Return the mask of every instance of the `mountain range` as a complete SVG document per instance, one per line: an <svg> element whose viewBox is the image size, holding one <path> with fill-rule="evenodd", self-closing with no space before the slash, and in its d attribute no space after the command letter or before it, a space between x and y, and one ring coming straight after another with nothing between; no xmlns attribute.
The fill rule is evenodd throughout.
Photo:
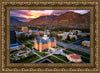
<svg viewBox="0 0 100 73"><path fill-rule="evenodd" d="M39 18L33 19L28 22L22 22L13 17L13 19L11 16L10 20L10 24L17 25L15 24L24 25L31 25L29 26L37 25L45 25L60 26L72 28L76 27L77 29L77 27L80 28L90 28L90 12L89 12L85 14L81 14L73 12L67 12L58 16L53 15L45 16L40 16Z"/></svg>
<svg viewBox="0 0 100 73"><path fill-rule="evenodd" d="M11 16L10 17L10 24L12 25L16 25L22 23L24 22L18 20L17 17Z"/></svg>

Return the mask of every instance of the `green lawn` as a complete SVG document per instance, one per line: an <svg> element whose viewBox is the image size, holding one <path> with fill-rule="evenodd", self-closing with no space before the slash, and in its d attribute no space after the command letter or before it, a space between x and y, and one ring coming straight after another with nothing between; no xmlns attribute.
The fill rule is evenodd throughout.
<svg viewBox="0 0 100 73"><path fill-rule="evenodd" d="M58 46L64 48L63 46L57 45Z"/></svg>
<svg viewBox="0 0 100 73"><path fill-rule="evenodd" d="M32 49L33 45L33 44L27 42L31 42L29 41L21 41L21 43L25 45L27 47L31 49Z"/></svg>
<svg viewBox="0 0 100 73"><path fill-rule="evenodd" d="M10 58L14 58L14 55L12 54L11 53Z"/></svg>
<svg viewBox="0 0 100 73"><path fill-rule="evenodd" d="M68 44L74 43L72 41L68 41Z"/></svg>
<svg viewBox="0 0 100 73"><path fill-rule="evenodd" d="M60 60L52 56L48 57L48 58L56 63L65 63Z"/></svg>
<svg viewBox="0 0 100 73"><path fill-rule="evenodd" d="M26 47L28 47L28 48L32 49L33 45L30 45Z"/></svg>
<svg viewBox="0 0 100 73"><path fill-rule="evenodd" d="M61 55L54 55L57 57L67 62L69 62L69 60L65 57Z"/></svg>
<svg viewBox="0 0 100 73"><path fill-rule="evenodd" d="M68 54L72 53L68 50L64 50L64 53Z"/></svg>
<svg viewBox="0 0 100 73"><path fill-rule="evenodd" d="M48 49L44 49L46 50L43 50L43 52L48 52Z"/></svg>
<svg viewBox="0 0 100 73"><path fill-rule="evenodd" d="M37 56L36 57L32 57L24 61L23 63L29 63L38 59L40 58Z"/></svg>
<svg viewBox="0 0 100 73"><path fill-rule="evenodd" d="M89 63L90 63L90 59L89 59L82 57L81 57L84 62Z"/></svg>
<svg viewBox="0 0 100 73"><path fill-rule="evenodd" d="M46 55L42 52L35 52L38 54L43 57Z"/></svg>
<svg viewBox="0 0 100 73"><path fill-rule="evenodd" d="M74 42L72 41L70 41L66 40L68 41L62 40L61 42L70 44Z"/></svg>
<svg viewBox="0 0 100 73"><path fill-rule="evenodd" d="M33 41L29 40L25 41L29 44L33 44Z"/></svg>

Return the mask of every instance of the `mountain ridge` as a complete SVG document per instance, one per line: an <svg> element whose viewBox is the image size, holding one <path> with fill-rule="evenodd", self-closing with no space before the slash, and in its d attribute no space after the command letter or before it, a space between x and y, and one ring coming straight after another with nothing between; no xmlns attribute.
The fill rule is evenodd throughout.
<svg viewBox="0 0 100 73"><path fill-rule="evenodd" d="M58 16L52 15L45 16L41 16L38 18L30 20L29 22L19 23L21 25L28 25L32 26L39 25L50 25L48 24L55 26L60 26L72 28L74 27L83 28L90 28L90 12L89 12L85 14L81 14L73 12L67 12Z"/></svg>

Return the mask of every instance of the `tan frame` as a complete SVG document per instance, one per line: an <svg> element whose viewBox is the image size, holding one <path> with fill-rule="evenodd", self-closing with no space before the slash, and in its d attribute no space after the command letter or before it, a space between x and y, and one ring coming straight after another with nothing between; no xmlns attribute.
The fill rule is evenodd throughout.
<svg viewBox="0 0 100 73"><path fill-rule="evenodd" d="M98 20L98 2L2 2L2 28L1 26L2 30L2 37L1 35L2 39L2 71L74 71L72 72L77 71L98 71L98 25L99 27ZM45 9L49 10L53 9L57 10L62 9L62 10L69 9L84 9L89 10L87 9L91 10L91 21L90 19L91 23L91 49L90 47L91 51L91 63L87 63L83 64L79 63L80 64L73 64L75 63L71 64L72 63L68 64L66 63L52 64L48 63L50 64L39 64L33 63L35 64L25 63L24 64L20 63L15 64L13 63L9 63L9 43L10 45L9 40L10 42L9 29L10 26L9 21L9 15L10 17L9 11L12 10L22 10L20 9L26 10L35 9L37 10L42 9L40 10Z"/></svg>

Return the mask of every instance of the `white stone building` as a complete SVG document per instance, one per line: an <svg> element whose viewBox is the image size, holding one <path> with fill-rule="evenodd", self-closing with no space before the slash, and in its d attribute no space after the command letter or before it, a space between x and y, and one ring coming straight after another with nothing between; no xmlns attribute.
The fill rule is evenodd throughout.
<svg viewBox="0 0 100 73"><path fill-rule="evenodd" d="M90 47L90 41L86 41L86 40L82 42L82 45L88 47Z"/></svg>

